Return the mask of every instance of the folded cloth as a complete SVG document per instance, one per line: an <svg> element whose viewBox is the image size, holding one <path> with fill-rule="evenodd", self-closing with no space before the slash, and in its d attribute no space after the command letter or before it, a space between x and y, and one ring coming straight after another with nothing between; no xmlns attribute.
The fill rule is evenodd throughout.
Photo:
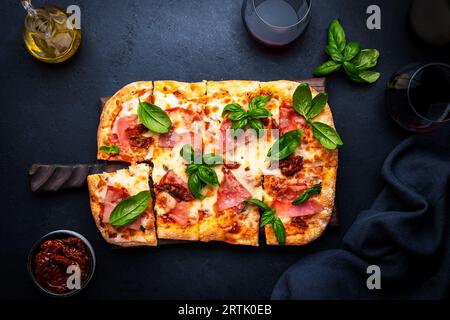
<svg viewBox="0 0 450 320"><path fill-rule="evenodd" d="M273 290L272 299L442 299L449 296L450 278L450 126L429 134L413 136L400 143L389 155L382 168L382 174L387 184L370 209L361 212L344 237L341 249L323 251L303 258L284 273ZM379 289L374 288L378 271L367 267L371 265L379 266Z"/></svg>

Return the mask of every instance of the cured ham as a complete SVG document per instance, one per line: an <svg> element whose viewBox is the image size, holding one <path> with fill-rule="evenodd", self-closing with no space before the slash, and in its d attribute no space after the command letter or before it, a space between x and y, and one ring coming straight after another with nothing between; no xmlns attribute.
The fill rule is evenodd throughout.
<svg viewBox="0 0 450 320"><path fill-rule="evenodd" d="M135 230L139 230L140 229L143 215L140 216L132 223L126 226L129 229Z"/></svg>
<svg viewBox="0 0 450 320"><path fill-rule="evenodd" d="M116 129L117 127L117 135L120 146L124 149L129 149L130 147L130 142L128 137L127 130L128 129L137 125L137 118L136 116L132 116L130 117L122 117L117 120Z"/></svg>
<svg viewBox="0 0 450 320"><path fill-rule="evenodd" d="M190 192L188 188L187 182L182 179L172 170L168 170L165 175L161 178L160 182L155 186L156 190L160 192L164 191L168 193L178 200L181 201L190 201L195 199Z"/></svg>
<svg viewBox="0 0 450 320"><path fill-rule="evenodd" d="M315 200L311 199L303 203L298 205L293 205L289 202L284 202L277 200L274 202L272 206L276 211L277 216L292 217L296 217L307 216L312 215L318 213L323 210L323 206Z"/></svg>
<svg viewBox="0 0 450 320"><path fill-rule="evenodd" d="M306 185L297 185L295 186L288 186L279 190L272 205L272 206L276 211L277 216L284 217L298 217L312 215L317 213L324 209L320 203L313 199L310 199L303 203L298 205L293 205L292 201L306 189Z"/></svg>
<svg viewBox="0 0 450 320"><path fill-rule="evenodd" d="M102 222L107 223L109 223L109 219L112 211L120 202L121 200L125 198L129 195L127 190L123 188L117 188L112 186L108 186L107 189L104 201L104 206Z"/></svg>
<svg viewBox="0 0 450 320"><path fill-rule="evenodd" d="M127 190L123 188L117 188L112 186L108 186L104 202L104 208L102 222L105 223L109 223L109 219L112 211L122 200L129 196L129 194ZM129 229L135 230L139 230L141 225L142 214L137 220L130 224L126 226Z"/></svg>
<svg viewBox="0 0 450 320"><path fill-rule="evenodd" d="M194 145L194 133L192 132L185 132L179 133L173 130L170 130L169 132L165 134L161 134L159 137L158 146L164 148L172 148L178 145L180 145L189 144Z"/></svg>
<svg viewBox="0 0 450 320"><path fill-rule="evenodd" d="M168 211L168 216L178 224L183 227L187 226L189 222L189 210L192 205L192 201L194 198L188 189L187 183L177 175L173 170L169 170L162 178L156 188L160 192L162 191L166 193L158 197L158 204Z"/></svg>
<svg viewBox="0 0 450 320"><path fill-rule="evenodd" d="M254 130L243 129L241 130L245 130L243 134L245 136L233 136L231 133L231 127L233 122L227 119L225 119L222 123L220 127L220 137L218 143L219 150L223 150L223 152L228 153L235 150L239 144L243 142L246 146L253 140L251 139L256 139L256 136L252 134Z"/></svg>
<svg viewBox="0 0 450 320"><path fill-rule="evenodd" d="M144 125L139 123L137 116L126 116L118 119L113 129L110 139L111 143L118 143L122 150L127 150L132 147L145 148L149 147L153 143L153 138L145 136L144 133L148 133L148 129Z"/></svg>
<svg viewBox="0 0 450 320"><path fill-rule="evenodd" d="M219 187L218 192L217 207L218 211L223 211L230 208L239 208L243 203L247 199L251 197L251 193L239 182L230 170L223 168L224 175Z"/></svg>
<svg viewBox="0 0 450 320"><path fill-rule="evenodd" d="M192 204L191 202L183 201L179 202L178 201L174 209L172 209L169 213L169 217L175 221L178 224L183 227L187 226L189 222L189 211Z"/></svg>
<svg viewBox="0 0 450 320"><path fill-rule="evenodd" d="M299 115L293 108L292 106L281 105L279 111L279 122L280 136L284 134L289 131L297 129L304 129L306 126L306 122L303 116Z"/></svg>

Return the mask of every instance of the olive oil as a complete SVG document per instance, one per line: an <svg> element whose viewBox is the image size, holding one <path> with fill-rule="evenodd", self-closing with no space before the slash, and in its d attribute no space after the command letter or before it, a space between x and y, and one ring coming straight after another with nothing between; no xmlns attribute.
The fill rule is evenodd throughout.
<svg viewBox="0 0 450 320"><path fill-rule="evenodd" d="M48 63L57 63L65 61L75 54L81 42L81 31L72 26L68 21L69 16L61 9L56 7L34 8L31 5L31 1L22 0L22 3L28 14L25 19L25 26L23 36L26 47L30 54L39 60Z"/></svg>

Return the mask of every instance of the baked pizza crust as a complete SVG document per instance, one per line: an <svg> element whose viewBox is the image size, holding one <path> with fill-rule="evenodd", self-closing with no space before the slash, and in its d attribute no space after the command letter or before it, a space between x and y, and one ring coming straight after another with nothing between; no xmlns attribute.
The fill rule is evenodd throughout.
<svg viewBox="0 0 450 320"><path fill-rule="evenodd" d="M284 222L287 236L286 237L286 245L302 245L307 244L318 238L326 228L330 220L334 210L335 188L337 173L337 166L332 167L324 167L321 175L322 189L320 194L315 198L322 204L324 208L321 212L301 219L308 224L307 229L299 228L289 225L286 228L285 220ZM265 226L266 243L270 245L277 245L278 242L271 226Z"/></svg>
<svg viewBox="0 0 450 320"><path fill-rule="evenodd" d="M211 195L203 203L205 212L200 221L200 241L206 242L211 241L220 241L235 244L257 246L259 230L259 211L252 206L245 206L241 212L235 213L232 209L218 212L216 204L219 189L207 187L207 193ZM205 152L221 152L214 146L218 141L218 133L223 122L222 113L224 106L230 103L239 103L244 109L248 109L248 104L252 98L260 95L260 86L258 81L238 80L229 80L225 81L208 81L207 86L207 103L205 109L206 121L208 125L204 135ZM240 146L238 144L235 157L236 162L240 164L239 168L229 169L238 181L256 198L262 198L261 175L259 168L255 168L251 160L246 158L241 159L238 154L249 150L239 150ZM222 166L216 166L215 170L220 182L223 176ZM244 167L252 167L252 170L247 171L247 180L243 176ZM256 144L248 144L246 148L256 151ZM226 162L231 160L225 155Z"/></svg>
<svg viewBox="0 0 450 320"><path fill-rule="evenodd" d="M153 86L152 81L138 81L126 85L114 94L106 103L103 108L100 119L97 135L98 146L97 153L97 158L101 160L118 161L122 161L132 163L141 162L149 159L147 155L147 150L134 150L124 153L121 149L121 153L117 155L108 154L100 151L100 147L111 145L110 138L116 117L120 114L124 103L133 99L140 99L145 93L145 99L140 100L152 102Z"/></svg>
<svg viewBox="0 0 450 320"><path fill-rule="evenodd" d="M108 145L115 119L121 111L123 103L139 96L143 90L149 92L148 101L173 101L156 105L164 109L174 108L173 102L177 106L197 112L203 112L204 120L213 131L219 129L222 119L218 117L227 103L239 102L245 109L252 97L265 94L274 94L267 107L277 117L277 103L281 101L292 105L292 95L299 83L285 80L265 82L242 80L230 80L189 83L174 81L154 81L154 87L151 81L138 81L125 86L110 98L103 109L98 130L98 148L103 145ZM326 150L313 137L311 128L307 126L303 132L301 148L297 150L304 160L302 165L306 168L323 168L320 177L322 184L321 194L316 196L324 207L322 212L303 218L308 224L307 230L287 225L286 245L302 245L311 242L322 234L331 217L334 206L335 186L338 162L338 150ZM234 244L258 245L259 216L258 211L253 205L247 205L244 215L251 215L248 225L241 225L239 232L230 231L237 217L226 210L219 215L214 210L214 215L205 216L199 212L198 223L184 229L169 219L162 219L157 215L158 237L167 239L211 241L222 241ZM123 246L143 245L143 241L130 240L123 242L112 239L108 234L109 230L98 219L102 206L97 190L102 181L102 175L88 176L88 183L91 196L91 209L97 225L106 241ZM151 159L153 152L139 151L127 154L111 155L98 151L98 159L135 163ZM322 122L334 127L332 112L327 103L322 113L312 120ZM273 245L278 243L271 226L265 226L267 244ZM311 87L313 97L319 93ZM214 205L209 203L205 206L212 209ZM260 154L265 154L266 150L258 150ZM198 111L198 105L203 107Z"/></svg>
<svg viewBox="0 0 450 320"><path fill-rule="evenodd" d="M203 103L206 93L206 81L196 82L191 83L167 80L154 81L155 102L159 99L167 99L167 96L174 95L177 99L178 105L168 104L158 104L158 106L164 109L167 109L179 106L182 106L185 101L193 101ZM187 108L189 106L184 106ZM201 111L201 109L197 111Z"/></svg>
<svg viewBox="0 0 450 320"><path fill-rule="evenodd" d="M147 215L147 227L145 231L139 230L132 230L125 227L117 228L107 223L102 223L103 209L104 207L103 202L108 182L108 177L114 176L120 171L130 170L128 169L122 169L116 172L90 175L87 177L87 181L90 197L90 204L92 215L96 225L104 239L111 244L123 247L148 246L156 246L157 244L155 228L154 226L153 205L151 201L147 210L149 210L142 215ZM145 164L140 164L135 167L138 175L139 173L141 179L145 175L148 177L150 170L149 166ZM149 190L147 182L147 188L139 188L139 191Z"/></svg>
<svg viewBox="0 0 450 320"><path fill-rule="evenodd" d="M206 81L191 83L172 81L154 81L154 103L165 110L171 109L172 131L178 134L191 132L196 127L194 123L198 123L198 128L201 128L201 121L203 118L203 107L206 97ZM192 200L192 205L189 214L189 224L185 226L181 225L174 220L170 218L170 212L164 209L164 199L171 196L166 192L161 192L155 191L156 195L155 209L157 225L157 233L159 238L167 239L184 240L194 241L199 240L198 221L200 202L199 200ZM185 172L186 166L180 154L180 150L184 142L170 148L158 147L158 138L155 139L154 158L153 162L154 166L152 176L155 185L158 184L167 171L171 170L181 179L186 182L188 178ZM186 118L192 116L192 122ZM199 134L201 138L201 132Z"/></svg>
<svg viewBox="0 0 450 320"><path fill-rule="evenodd" d="M296 150L296 154L303 156L303 167L302 171L308 172L316 170L321 170L320 177L322 184L322 190L319 196L314 197L320 202L324 208L321 212L307 217L302 217L302 219L307 225L306 229L291 223L291 218L282 218L286 231L286 245L304 245L318 238L325 229L331 218L334 209L335 187L338 162L338 151L325 149L313 136L312 130L308 125L303 131L301 146ZM273 98L268 104L269 110L273 113L275 118L279 118L278 107L283 103L292 107L292 95L300 82L282 80L278 81L266 82L261 82L261 94L272 94ZM327 124L334 128L334 123L331 109L328 102L323 111L312 120ZM274 245L278 244L276 237L271 226L265 226L266 242L270 245ZM313 99L318 93L314 88L310 87ZM271 190L265 190L266 195Z"/></svg>

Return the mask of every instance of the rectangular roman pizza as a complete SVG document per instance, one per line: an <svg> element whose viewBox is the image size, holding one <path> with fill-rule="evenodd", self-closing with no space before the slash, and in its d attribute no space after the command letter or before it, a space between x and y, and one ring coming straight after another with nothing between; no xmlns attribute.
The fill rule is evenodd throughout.
<svg viewBox="0 0 450 320"><path fill-rule="evenodd" d="M117 245L156 244L156 236L161 239L204 241L221 241L233 244L258 246L260 228L264 228L267 245L301 245L311 242L322 234L330 219L333 211L338 157L337 150L343 143L335 129L327 94L318 92L305 83L284 80L268 82L231 80L189 83L173 81L140 81L126 85L107 101L103 109L98 130L98 159L129 162L131 166L126 171L88 177L91 196L91 206L96 223L106 240ZM135 173L138 168L145 178L139 176L140 190L148 190L150 181L154 195L144 209L141 198L129 200L126 196L136 194L137 189L127 189L131 182L116 189L114 176Z"/></svg>

